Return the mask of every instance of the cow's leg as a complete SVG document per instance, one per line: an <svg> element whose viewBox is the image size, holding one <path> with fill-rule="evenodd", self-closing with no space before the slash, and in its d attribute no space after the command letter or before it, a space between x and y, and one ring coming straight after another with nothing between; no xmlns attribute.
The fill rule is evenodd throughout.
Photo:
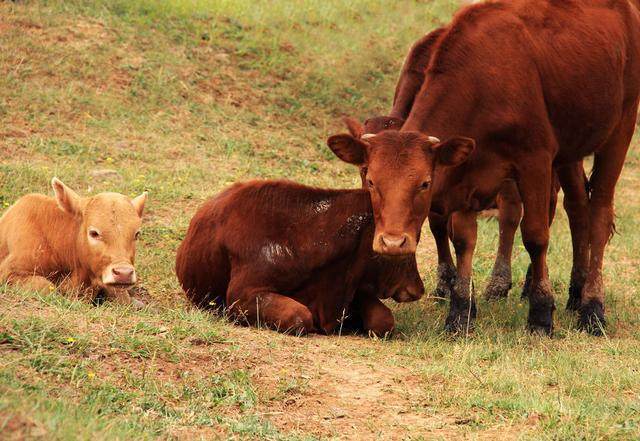
<svg viewBox="0 0 640 441"><path fill-rule="evenodd" d="M524 213L521 228L524 245L530 256L531 262L531 281L528 293L529 301L529 311L528 324L530 329L535 332L541 331L550 334L553 330L553 312L555 308L554 299L547 271L546 260L549 238L549 226L552 173L552 167L550 158L543 162L536 158L535 166L524 169L518 171L518 185L524 208Z"/></svg>
<svg viewBox="0 0 640 441"><path fill-rule="evenodd" d="M499 244L498 251L489 283L484 293L485 297L491 299L502 298L506 298L512 286L512 278L511 263L514 238L522 216L522 204L516 183L512 181L506 181L503 185L496 199L499 212Z"/></svg>
<svg viewBox="0 0 640 441"><path fill-rule="evenodd" d="M554 169L551 191L550 195L549 210L549 226L550 228L555 217L556 211L557 206L558 194L560 188L560 184L558 180L557 175ZM531 287L532 277L532 265L531 262L528 266L523 287L521 294L521 299L528 299L529 295L529 291ZM548 276L548 267L547 269L547 278Z"/></svg>
<svg viewBox="0 0 640 441"><path fill-rule="evenodd" d="M313 332L315 329L313 325L313 318L311 312L306 306L291 298L281 294L260 289L236 289L232 280L227 293L227 304L231 315L236 318L251 325L264 326L275 329L281 332L299 334Z"/></svg>
<svg viewBox="0 0 640 441"><path fill-rule="evenodd" d="M591 192L589 205L590 213L589 218L590 258L588 275L583 289L580 310L580 327L595 335L601 335L605 324L604 293L602 270L604 251L606 244L614 231L614 216L613 203L615 187L623 166L625 158L635 127L636 109L631 112L627 112L621 123L614 132L611 139L595 154L593 172L590 181L590 188Z"/></svg>
<svg viewBox="0 0 640 441"><path fill-rule="evenodd" d="M471 286L473 252L475 248L477 236L477 214L471 210L462 212L456 212L452 215L451 234L456 254L457 272L454 288L451 294L451 299L449 313L446 320L445 329L450 332L468 331L476 317L476 305Z"/></svg>
<svg viewBox="0 0 640 441"><path fill-rule="evenodd" d="M572 240L573 260L569 290L569 297L566 308L570 310L578 310L581 303L582 291L586 280L589 263L589 200L587 188L588 183L583 167L582 161L556 168L565 197L563 204L569 220Z"/></svg>
<svg viewBox="0 0 640 441"><path fill-rule="evenodd" d="M437 285L432 294L433 297L440 299L450 297L454 284L456 276L456 270L451 253L449 245L449 237L448 218L439 215L429 214L429 225L436 243L438 258L437 276L438 278Z"/></svg>
<svg viewBox="0 0 640 441"><path fill-rule="evenodd" d="M20 288L27 290L41 292L47 292L52 291L56 288L49 280L42 276L34 274L33 271L28 271L20 267L18 263L21 260L13 255L7 255L0 264L0 281L6 282Z"/></svg>
<svg viewBox="0 0 640 441"><path fill-rule="evenodd" d="M377 298L363 293L357 293L352 304L353 312L358 315L361 321L362 330L373 333L380 338L392 333L395 323L393 315L390 309Z"/></svg>

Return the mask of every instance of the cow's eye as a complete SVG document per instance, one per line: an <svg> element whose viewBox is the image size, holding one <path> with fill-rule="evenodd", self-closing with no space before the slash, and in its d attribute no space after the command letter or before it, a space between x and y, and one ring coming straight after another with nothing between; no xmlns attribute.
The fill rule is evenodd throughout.
<svg viewBox="0 0 640 441"><path fill-rule="evenodd" d="M139 231L138 230L135 234L134 238L136 239L134 240L138 240L140 237L141 232Z"/></svg>
<svg viewBox="0 0 640 441"><path fill-rule="evenodd" d="M420 190L427 190L430 186L431 182L429 181L423 181L420 185Z"/></svg>
<svg viewBox="0 0 640 441"><path fill-rule="evenodd" d="M366 181L367 185L369 188L373 188L374 186L374 184L372 180L371 179L367 179Z"/></svg>
<svg viewBox="0 0 640 441"><path fill-rule="evenodd" d="M387 129L391 126L391 122L390 121L386 121L384 125L385 129Z"/></svg>
<svg viewBox="0 0 640 441"><path fill-rule="evenodd" d="M99 231L98 230L94 228L91 228L88 230L88 234L90 238L95 240L99 240L101 239L101 235Z"/></svg>

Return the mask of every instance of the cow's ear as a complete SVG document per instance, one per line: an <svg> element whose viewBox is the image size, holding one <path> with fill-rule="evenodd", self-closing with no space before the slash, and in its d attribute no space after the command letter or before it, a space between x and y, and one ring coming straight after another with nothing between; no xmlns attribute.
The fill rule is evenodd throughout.
<svg viewBox="0 0 640 441"><path fill-rule="evenodd" d="M359 139L349 134L338 134L328 138L327 143L330 149L342 160L348 163L361 166L366 162L366 156L367 144Z"/></svg>
<svg viewBox="0 0 640 441"><path fill-rule="evenodd" d="M453 137L445 141L432 144L431 148L436 156L437 163L444 166L456 166L461 164L466 161L475 148L475 142L473 139L464 137Z"/></svg>
<svg viewBox="0 0 640 441"><path fill-rule="evenodd" d="M148 193L147 192L143 192L142 194L138 196L131 200L131 202L135 209L138 214L139 218L143 216L144 209L147 198Z"/></svg>
<svg viewBox="0 0 640 441"><path fill-rule="evenodd" d="M349 117L345 117L343 120L349 131L352 136L356 138L361 138L364 133L364 126L360 122L353 118Z"/></svg>
<svg viewBox="0 0 640 441"><path fill-rule="evenodd" d="M74 215L78 215L82 213L82 198L76 193L62 182L58 178L54 177L51 182L52 187L54 191L56 200L60 208L70 214Z"/></svg>

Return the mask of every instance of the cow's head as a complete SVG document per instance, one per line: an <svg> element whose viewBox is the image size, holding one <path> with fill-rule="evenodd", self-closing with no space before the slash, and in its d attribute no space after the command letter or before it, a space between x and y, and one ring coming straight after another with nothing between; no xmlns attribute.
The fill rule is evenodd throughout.
<svg viewBox="0 0 640 441"><path fill-rule="evenodd" d="M147 196L146 192L133 199L117 193L101 193L92 197L82 198L58 179L53 177L52 184L58 205L64 211L77 218L80 228L77 240L78 254L81 264L90 272L93 284L107 288L115 288L133 285L137 280L134 264L137 240L139 236L143 211Z"/></svg>
<svg viewBox="0 0 640 441"><path fill-rule="evenodd" d="M373 248L378 254L399 255L415 253L421 228L429 212L432 194L432 182L436 174L444 168L456 166L466 161L476 144L471 138L455 137L442 141L418 132L400 131L384 131L374 135L358 137L353 134L352 127L348 124L351 133L331 136L328 140L329 147L343 161L359 166L364 183L370 194L375 222L375 230Z"/></svg>
<svg viewBox="0 0 640 441"><path fill-rule="evenodd" d="M370 276L373 281L375 293L377 297L383 299L392 298L397 302L406 302L415 301L421 298L424 293L424 286L418 270L415 255L409 255L401 259L389 259L379 256L370 266L371 275Z"/></svg>

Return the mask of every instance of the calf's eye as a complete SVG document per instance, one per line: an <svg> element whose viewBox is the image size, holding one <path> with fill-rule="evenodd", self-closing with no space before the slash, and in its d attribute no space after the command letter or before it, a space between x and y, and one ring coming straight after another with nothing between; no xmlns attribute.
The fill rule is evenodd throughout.
<svg viewBox="0 0 640 441"><path fill-rule="evenodd" d="M373 188L374 186L374 184L372 180L371 179L367 179L366 181L369 188Z"/></svg>
<svg viewBox="0 0 640 441"><path fill-rule="evenodd" d="M431 182L429 181L423 181L420 185L420 190L427 190L430 186Z"/></svg>
<svg viewBox="0 0 640 441"><path fill-rule="evenodd" d="M100 232L98 230L91 228L90 230L89 228L88 234L90 238L96 240L100 240L101 238Z"/></svg>
<svg viewBox="0 0 640 441"><path fill-rule="evenodd" d="M137 240L141 237L140 236L141 232L139 231L138 230L135 234L134 239Z"/></svg>

